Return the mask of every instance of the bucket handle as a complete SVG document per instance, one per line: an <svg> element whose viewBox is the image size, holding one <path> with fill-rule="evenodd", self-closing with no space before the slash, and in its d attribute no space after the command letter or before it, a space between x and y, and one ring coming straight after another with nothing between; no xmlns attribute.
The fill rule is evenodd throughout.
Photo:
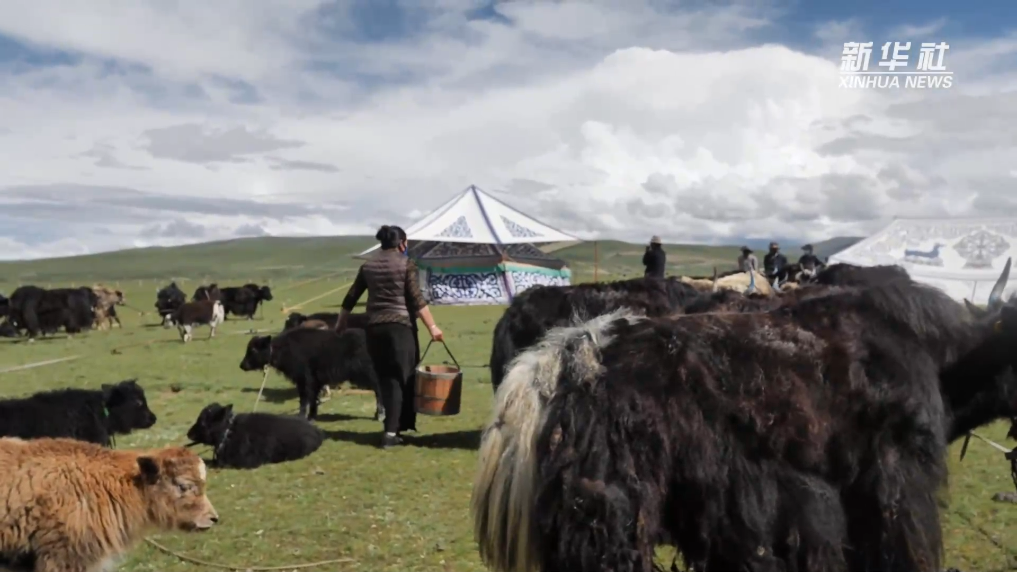
<svg viewBox="0 0 1017 572"><path fill-rule="evenodd" d="M462 370L453 354L452 354L447 345L444 341L441 342L445 349L448 354L455 364L458 369ZM432 338L429 342L417 365L418 366L423 363L424 358L425 358L427 353L434 341Z"/></svg>

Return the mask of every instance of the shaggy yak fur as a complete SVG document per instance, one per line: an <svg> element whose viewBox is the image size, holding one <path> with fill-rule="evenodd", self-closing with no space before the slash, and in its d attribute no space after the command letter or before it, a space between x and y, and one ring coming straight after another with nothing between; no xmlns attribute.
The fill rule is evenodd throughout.
<svg viewBox="0 0 1017 572"><path fill-rule="evenodd" d="M185 293L179 288L175 282L171 282L171 284L157 292L157 299L155 306L162 318L162 322L164 326L169 326L171 317L174 312L187 301Z"/></svg>
<svg viewBox="0 0 1017 572"><path fill-rule="evenodd" d="M1017 361L1017 307L999 303L1010 263L994 289L989 316L977 317L938 290L900 279L873 287L844 289L765 312L691 315L650 318L621 310L578 326L557 328L513 362L498 393L494 419L484 433L472 505L481 556L492 570L564 570L642 572L653 570L654 545L673 542L695 570L939 571L942 541L936 494L946 483L945 455L954 411L961 411L993 388Z"/></svg>
<svg viewBox="0 0 1017 572"><path fill-rule="evenodd" d="M239 287L228 287L220 289L221 297L227 316L231 314L253 320L258 308L262 303L273 299L270 287L250 283Z"/></svg>
<svg viewBox="0 0 1017 572"><path fill-rule="evenodd" d="M111 328L114 322L122 329L122 325L116 313L115 306L124 304L124 297L122 291L113 289L100 285L95 285L91 288L97 298L97 303L94 309L95 313L95 326L99 329Z"/></svg>
<svg viewBox="0 0 1017 572"><path fill-rule="evenodd" d="M187 437L195 444L203 444L213 447L214 452L213 461L216 466L247 469L252 469L265 464L286 462L303 458L315 452L322 444L324 435L320 429L302 417L262 413L248 413L234 414L232 404L222 405L213 402L202 410L197 420L187 433Z"/></svg>
<svg viewBox="0 0 1017 572"><path fill-rule="evenodd" d="M153 530L203 531L218 521L218 515L206 495L206 468L200 458L182 446L145 451L111 450L92 444L66 439L41 439L27 441L15 438L2 438L0 442L0 541L0 564L40 572L94 572L105 568Z"/></svg>
<svg viewBox="0 0 1017 572"><path fill-rule="evenodd" d="M695 288L677 278L664 279L643 277L629 280L600 283L585 283L567 286L534 286L515 297L495 327L489 364L493 389L497 391L507 365L516 354L535 343L551 328L566 325L577 319L581 321L605 314L622 307L641 312L651 317L680 311L686 303L701 296Z"/></svg>
<svg viewBox="0 0 1017 572"><path fill-rule="evenodd" d="M318 397L323 387L349 380L354 387L373 390L376 397L375 419L380 419L384 412L377 377L367 349L365 331L358 329L347 329L342 334L314 329L296 328L274 336L258 336L251 338L239 367L244 371L256 371L271 366L297 387L300 402L298 414L313 420L317 415Z"/></svg>
<svg viewBox="0 0 1017 572"><path fill-rule="evenodd" d="M36 393L28 397L0 400L0 436L30 439L42 437L65 437L110 446L114 435L124 435L139 429L148 429L156 423L157 416L149 409L143 388L133 378L111 385L104 383L99 391L73 388Z"/></svg>
<svg viewBox="0 0 1017 572"><path fill-rule="evenodd" d="M904 268L896 265L884 265L865 267L842 263L838 263L828 266L817 274L814 280L816 284L850 286L865 286L879 284L900 279L909 279L909 276Z"/></svg>
<svg viewBox="0 0 1017 572"><path fill-rule="evenodd" d="M27 330L30 339L36 338L40 333L56 331L63 326L68 334L73 334L92 327L95 317L93 309L97 304L98 300L93 291L86 287L53 289L49 290L30 285L20 287L13 292L10 299L9 319L16 328Z"/></svg>
<svg viewBox="0 0 1017 572"><path fill-rule="evenodd" d="M289 314L284 325L283 331L289 330L299 326L309 320L317 320L325 323L329 329L334 330L337 324L338 318L338 313L329 313L325 312L312 314L308 316L295 312ZM362 329L366 328L368 321L368 315L364 313L351 313L347 319L346 329Z"/></svg>
<svg viewBox="0 0 1017 572"><path fill-rule="evenodd" d="M192 297L192 301L217 300L222 300L222 292L216 283L213 283L207 286L199 286L195 291Z"/></svg>

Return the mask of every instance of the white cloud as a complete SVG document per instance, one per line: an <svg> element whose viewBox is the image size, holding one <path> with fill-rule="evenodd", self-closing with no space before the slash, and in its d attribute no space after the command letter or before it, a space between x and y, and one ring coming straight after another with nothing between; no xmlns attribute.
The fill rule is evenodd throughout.
<svg viewBox="0 0 1017 572"><path fill-rule="evenodd" d="M357 26L361 3L341 2L342 10L311 0L175 4L90 2L86 11L76 2L9 2L0 32L40 48L74 50L78 58L46 67L0 63L0 258L17 258L263 234L370 233L376 224L419 216L469 184L507 193L506 201L581 237L608 236L643 241L647 232L676 240L724 240L770 236L815 240L832 235L867 233L895 216L1017 214L1017 202L1008 187L1017 154L1017 137L1003 127L1017 118L1014 73L1005 63L1017 49L1017 40L1007 37L953 44L945 62L959 73L949 92L847 90L838 88L839 42L866 37L857 21L823 23L813 30L819 45L808 53L760 40L781 27L753 2L695 10L661 10L662 2L504 3L495 19L469 20L466 14L484 7L470 0L405 1L407 20L398 36ZM894 32L921 36L936 33L943 23L936 20Z"/></svg>

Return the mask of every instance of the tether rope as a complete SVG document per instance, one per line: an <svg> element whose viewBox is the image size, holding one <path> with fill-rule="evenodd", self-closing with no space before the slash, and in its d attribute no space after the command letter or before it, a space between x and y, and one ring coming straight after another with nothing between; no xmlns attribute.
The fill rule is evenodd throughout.
<svg viewBox="0 0 1017 572"><path fill-rule="evenodd" d="M212 562L188 556L170 549L150 538L146 537L145 542L162 552L185 562L213 568L236 571L262 572L301 569L330 565L356 562L356 559L350 558L343 558L319 561L309 563L264 567L244 565L229 565Z"/></svg>

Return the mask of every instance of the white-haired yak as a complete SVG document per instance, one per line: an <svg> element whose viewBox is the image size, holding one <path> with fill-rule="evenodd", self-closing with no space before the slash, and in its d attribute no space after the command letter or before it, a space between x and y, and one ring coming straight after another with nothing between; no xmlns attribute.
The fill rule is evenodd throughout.
<svg viewBox="0 0 1017 572"><path fill-rule="evenodd" d="M218 515L206 495L206 466L197 455L182 446L145 451L113 450L94 444L68 439L43 438L27 440L0 437L0 566L44 572L96 572L127 551L147 533L153 530L206 530L218 521Z"/></svg>
<svg viewBox="0 0 1017 572"><path fill-rule="evenodd" d="M939 571L943 545L936 493L946 484L946 454L953 412L971 404L1017 365L1017 305L1001 301L1010 266L1009 260L982 317L938 291L903 278L865 287L847 287L763 312L646 317L621 310L573 327L556 328L512 361L497 395L494 417L484 433L471 506L481 558L494 571L648 572L655 569L653 548L660 543L674 544L695 571Z"/></svg>

